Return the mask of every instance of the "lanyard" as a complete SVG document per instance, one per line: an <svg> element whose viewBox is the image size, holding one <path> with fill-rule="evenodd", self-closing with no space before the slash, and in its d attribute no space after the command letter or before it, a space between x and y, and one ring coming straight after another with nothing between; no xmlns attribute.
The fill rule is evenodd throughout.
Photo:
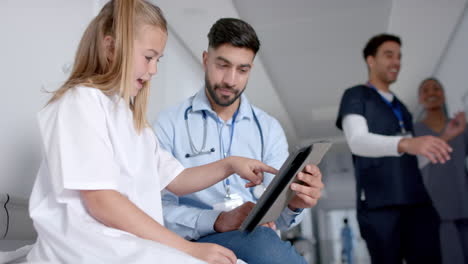
<svg viewBox="0 0 468 264"><path fill-rule="evenodd" d="M225 151L224 144L221 138L221 132L220 135L220 144L222 147L222 152L223 158L227 158L226 157L231 155L231 150L234 132L235 122L237 116L239 111L239 109L237 109L232 118L232 121L230 129L230 139L229 146L227 151ZM229 177L224 180L223 183L223 185L225 189L226 194L226 198L231 198L230 183Z"/></svg>
<svg viewBox="0 0 468 264"><path fill-rule="evenodd" d="M392 111L398 120L401 131L402 134L406 134L406 131L404 123L403 116L400 105L397 103L393 104L378 92L377 88L374 86L369 82L367 82L367 85L371 88L375 90L381 97L386 104L392 109Z"/></svg>

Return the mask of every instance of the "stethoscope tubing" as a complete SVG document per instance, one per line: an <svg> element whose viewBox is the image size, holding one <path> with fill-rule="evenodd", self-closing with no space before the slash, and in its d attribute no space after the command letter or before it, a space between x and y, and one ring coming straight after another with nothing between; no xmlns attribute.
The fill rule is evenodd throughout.
<svg viewBox="0 0 468 264"><path fill-rule="evenodd" d="M207 116L206 112L202 109L203 125L203 139L201 148L197 149L194 144L190 130L188 118L189 113L192 113L192 107L191 105L186 108L184 112L184 117L185 125L190 146L192 153L188 153L184 156L187 158L195 157L198 156L208 154L215 152L215 148L213 146L210 150L205 150L206 145L207 133ZM259 121L252 107L253 117L259 131L261 142L261 160L263 163L264 157L264 137L262 129Z"/></svg>
<svg viewBox="0 0 468 264"><path fill-rule="evenodd" d="M186 153L185 158L190 158L202 155L213 153L215 152L215 148L213 146L210 150L205 150L206 145L207 133L207 115L205 111L206 110L202 110L203 126L203 137L201 149L197 149L192 139L192 136L190 130L188 118L189 114L193 112L192 104L185 109L184 116L185 125L190 146L192 153ZM264 157L264 137L262 129L259 121L252 106L252 111L253 117L259 131L261 142L261 160L263 163ZM229 179L226 179L226 181L223 181L223 186L226 192L226 197L230 198L230 188ZM231 145L232 143L232 137L231 139ZM219 144L221 145L221 141ZM256 197L257 199L260 197ZM230 145L229 148L230 151Z"/></svg>

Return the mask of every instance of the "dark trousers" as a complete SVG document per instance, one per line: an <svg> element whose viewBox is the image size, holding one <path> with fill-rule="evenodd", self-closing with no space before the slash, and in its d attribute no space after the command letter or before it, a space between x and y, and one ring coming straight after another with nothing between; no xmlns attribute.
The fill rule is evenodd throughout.
<svg viewBox="0 0 468 264"><path fill-rule="evenodd" d="M455 221L455 222L459 236L460 242L462 249L464 259L464 263L467 264L468 264L468 219L462 219L464 220L459 220Z"/></svg>
<svg viewBox="0 0 468 264"><path fill-rule="evenodd" d="M406 264L437 264L441 263L439 239L439 218L434 208L430 205L395 206L376 209L367 209L364 203L357 214L361 235L366 242L371 258L373 264L402 264L404 259Z"/></svg>

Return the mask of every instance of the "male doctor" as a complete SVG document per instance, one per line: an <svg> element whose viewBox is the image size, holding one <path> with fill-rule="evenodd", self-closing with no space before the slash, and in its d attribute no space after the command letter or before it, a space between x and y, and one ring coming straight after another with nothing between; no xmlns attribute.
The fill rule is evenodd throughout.
<svg viewBox="0 0 468 264"><path fill-rule="evenodd" d="M401 64L401 41L398 36L387 34L379 34L369 40L363 50L363 56L368 68L368 80L366 84L357 85L346 90L342 97L336 123L337 127L342 130L353 155L356 180L356 197L357 217L361 234L367 244L372 264L435 264L440 262L438 227L438 217L424 186L415 155L424 155L433 162L444 162L449 159L450 147L441 139L433 136L413 137L413 127L412 116L406 107L389 88L397 79Z"/></svg>
<svg viewBox="0 0 468 264"><path fill-rule="evenodd" d="M162 112L154 126L155 132L162 146L169 151L186 167L198 166L230 156L240 156L258 159L269 165L278 169L288 156L288 147L285 135L278 121L260 109L250 104L244 92L260 43L255 32L251 26L242 20L230 18L222 18L215 23L208 34L209 44L208 50L203 53L203 65L205 73L205 87L181 104ZM237 230L253 207L266 185L271 182L273 175L265 175L263 186L246 188L246 182L234 174L226 180L200 192L180 197L166 191L163 197L165 226L187 239L202 242L216 243L233 250L237 257L251 264L260 263L306 263L289 242L282 241L275 232L276 227L286 229L299 223L302 217L301 213L304 208L310 208L316 204L323 186L319 169L314 165L307 165L303 172L297 175L304 184L292 184L291 188L296 194L276 222L259 227L248 235Z"/></svg>

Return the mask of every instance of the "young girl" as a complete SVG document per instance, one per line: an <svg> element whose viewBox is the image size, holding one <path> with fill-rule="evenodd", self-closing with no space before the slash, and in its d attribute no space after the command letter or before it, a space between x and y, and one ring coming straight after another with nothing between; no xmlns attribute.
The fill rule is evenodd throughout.
<svg viewBox="0 0 468 264"><path fill-rule="evenodd" d="M235 263L236 257L230 250L214 244L189 242L163 227L160 191L165 188L178 195L182 195L203 189L225 178L232 173L237 173L249 181L248 187L261 183L263 171L275 173L274 169L254 160L238 157L233 157L203 166L185 169L169 154L161 149L145 117L151 77L157 73L157 63L163 53L167 38L166 22L159 8L143 0L116 0L106 4L98 15L88 26L80 43L71 75L62 87L56 91L46 107L39 113L38 117L45 155L34 186L30 201L30 213L39 237L28 257L28 261L47 261L58 263L199 263L198 259L213 263Z"/></svg>
<svg viewBox="0 0 468 264"><path fill-rule="evenodd" d="M448 119L445 109L445 97L443 87L437 79L429 78L422 82L419 88L419 102L424 108L425 114L422 120L414 125L415 136L421 136L426 135L439 136L448 142L453 149L451 155L451 159L444 164L432 164L424 162L420 157L420 165L425 185L436 209L440 218L440 228L441 248L443 263L457 264L468 263L468 174L465 167L465 158L468 157L468 131L466 128L466 119L463 112L457 113L453 119Z"/></svg>

